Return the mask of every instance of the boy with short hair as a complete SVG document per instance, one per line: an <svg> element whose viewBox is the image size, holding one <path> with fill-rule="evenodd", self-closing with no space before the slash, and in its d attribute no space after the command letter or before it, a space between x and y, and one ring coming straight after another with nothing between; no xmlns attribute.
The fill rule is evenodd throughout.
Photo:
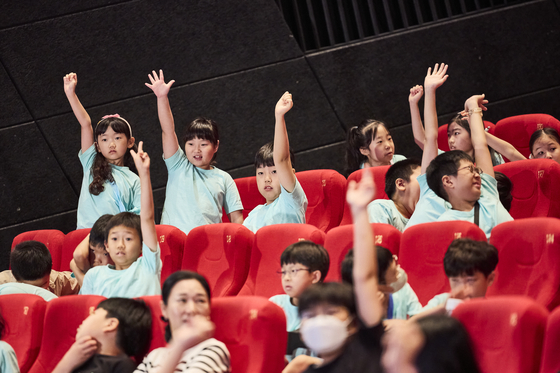
<svg viewBox="0 0 560 373"><path fill-rule="evenodd" d="M143 143L139 142L138 153L131 150L132 155L140 177L141 187L141 211L140 216L133 213L125 212L120 213L111 218L106 227L105 246L115 265L99 266L92 268L86 273L80 294L94 294L109 297L138 297L146 295L161 295L160 282L161 265L160 254L154 220L154 209L149 167L151 163L147 153L142 150Z"/></svg>
<svg viewBox="0 0 560 373"><path fill-rule="evenodd" d="M256 178L259 191L266 200L266 204L260 205L253 209L243 223L249 229L254 232L263 226L286 223L305 223L305 214L308 203L307 198L295 175L295 169L292 168L294 160L293 153L290 149L284 116L293 107L292 96L289 92L285 92L276 105L275 112L276 120L275 127L274 144L269 143L263 146L257 153L255 158Z"/></svg>
<svg viewBox="0 0 560 373"><path fill-rule="evenodd" d="M369 223L385 223L393 226L402 232L415 210L415 208L420 196L420 188L417 179L421 171L421 164L418 160L412 159L405 159L394 164L389 168L385 176L385 192L390 199L378 199L371 202L367 208Z"/></svg>
<svg viewBox="0 0 560 373"><path fill-rule="evenodd" d="M111 298L100 302L95 311L83 321L76 333L76 340L57 365L52 373L105 372L117 372L130 373L135 371L137 365L130 357L142 358L149 348L152 322L150 308L141 300L122 298Z"/></svg>
<svg viewBox="0 0 560 373"><path fill-rule="evenodd" d="M57 296L48 291L52 266L52 258L50 253L45 245L38 241L24 241L16 245L10 256L10 261L12 274L15 278L17 282L11 282L0 285L0 295L9 294L35 294L40 296L47 301L57 298Z"/></svg>
<svg viewBox="0 0 560 373"><path fill-rule="evenodd" d="M301 241L287 247L281 255L280 259L282 268L280 273L283 288L286 294L277 295L270 298L271 301L281 307L285 311L287 322L287 332L297 331L300 326L300 318L298 314L298 307L299 297L311 284L323 282L328 272L330 262L328 253L324 247L309 241Z"/></svg>

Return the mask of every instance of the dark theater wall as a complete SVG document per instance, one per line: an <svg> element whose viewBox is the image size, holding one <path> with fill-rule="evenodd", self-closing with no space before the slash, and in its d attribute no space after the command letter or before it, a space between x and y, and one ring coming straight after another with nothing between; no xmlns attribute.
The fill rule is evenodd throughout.
<svg viewBox="0 0 560 373"><path fill-rule="evenodd" d="M161 133L158 122L155 96L144 85L151 70L163 68L166 78L177 81L169 94L179 136L185 124L199 115L211 117L220 124L221 139L217 166L237 177L253 175L253 154L264 143L273 140L274 104L286 89L293 93L294 107L286 117L291 144L296 152L297 171L328 167L342 172L345 130L370 116L389 122L398 153L417 157L422 155L412 139L407 100L409 87L422 83L427 67L437 62L449 63L449 80L438 92L438 109L443 122L472 94L485 92L491 103L484 119L495 122L507 116L541 112L560 117L560 12L555 0L536 1L440 22L305 55L298 46L274 0L132 1L89 0L82 2L60 0L54 5L40 5L33 2L3 2L0 14L0 203L0 269L8 268L10 247L14 235L33 229L58 229L66 233L75 228L77 203L82 174L78 157L80 129L63 92L62 77L70 71L79 74L77 93L95 123L103 115L117 112L130 121L137 141L143 141L152 158L152 177L157 211L163 206L167 173L161 155Z"/></svg>

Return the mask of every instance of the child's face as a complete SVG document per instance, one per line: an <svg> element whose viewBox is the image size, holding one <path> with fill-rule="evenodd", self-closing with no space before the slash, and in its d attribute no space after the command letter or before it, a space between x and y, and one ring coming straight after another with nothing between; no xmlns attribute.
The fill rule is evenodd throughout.
<svg viewBox="0 0 560 373"><path fill-rule="evenodd" d="M277 173L275 166L263 166L257 168L256 172L256 176L258 189L261 194L266 200L268 205L272 202L277 199L281 192L281 188Z"/></svg>
<svg viewBox="0 0 560 373"><path fill-rule="evenodd" d="M544 134L538 139L537 139L533 145L532 154L534 158L540 158L551 159L560 164L560 146L551 136Z"/></svg>
<svg viewBox="0 0 560 373"><path fill-rule="evenodd" d="M106 242L106 249L114 263L117 270L127 269L137 260L141 253L142 249L142 243L139 235L136 229L124 226L123 224L112 228L111 229L108 236L108 242Z"/></svg>
<svg viewBox="0 0 560 373"><path fill-rule="evenodd" d="M368 158L368 163L372 166L389 165L394 155L394 144L391 136L383 125L379 125L375 136L367 149L361 149L361 153Z"/></svg>
<svg viewBox="0 0 560 373"><path fill-rule="evenodd" d="M195 138L190 140L186 141L185 148L185 153L189 161L195 166L206 170L211 169L211 164L213 156L217 152L219 144L219 140L217 145L214 145L211 141L197 138Z"/></svg>
<svg viewBox="0 0 560 373"><path fill-rule="evenodd" d="M326 303L322 303L308 309L302 312L301 319L302 325L308 320L314 317L321 315L325 315L334 316L342 321L347 321L351 316L347 308L343 306ZM356 329L355 323L352 322L348 324L348 330L350 335L354 333Z"/></svg>
<svg viewBox="0 0 560 373"><path fill-rule="evenodd" d="M162 312L163 316L169 320L170 328L172 332L191 320L193 316L199 315L209 317L210 315L210 304L207 293L199 281L192 279L180 281L174 285L171 291L166 305L161 302Z"/></svg>
<svg viewBox="0 0 560 373"><path fill-rule="evenodd" d="M464 274L464 275L453 277L449 277L449 282L451 287L451 291L455 298L462 299L467 299L483 297L486 295L487 288L491 285L494 279L494 271L487 278L481 271L475 271L472 276Z"/></svg>
<svg viewBox="0 0 560 373"><path fill-rule="evenodd" d="M104 266L108 264L114 264L106 250L104 245L99 245L95 246L90 244L89 249L90 249L89 254L89 259L92 267L99 266Z"/></svg>
<svg viewBox="0 0 560 373"><path fill-rule="evenodd" d="M397 269L397 261L393 260L389 266L385 274L385 285L389 285L397 281L398 270Z"/></svg>
<svg viewBox="0 0 560 373"><path fill-rule="evenodd" d="M481 192L481 177L479 173L471 171L471 167L474 171L474 166L472 162L462 159L456 176L448 176L453 183L453 187L451 190L447 190L448 195L452 194L466 201L476 201L480 198Z"/></svg>
<svg viewBox="0 0 560 373"><path fill-rule="evenodd" d="M448 127L447 136L448 134L448 143L450 150L461 150L467 153L469 153L473 150L471 138L467 130L462 127L453 121Z"/></svg>
<svg viewBox="0 0 560 373"><path fill-rule="evenodd" d="M415 207L420 197L420 187L416 177L420 176L421 171L421 167L417 167L414 171L410 177L410 181L406 185L405 198L409 204L413 206L412 212L414 212Z"/></svg>
<svg viewBox="0 0 560 373"><path fill-rule="evenodd" d="M282 285L285 293L292 298L298 299L305 289L306 289L311 285L318 282L320 278L320 272L318 271L310 272L309 268L301 264L297 263L295 264L284 264L282 267Z"/></svg>
<svg viewBox="0 0 560 373"><path fill-rule="evenodd" d="M76 340L80 338L85 336L89 336L97 340L99 336L103 334L103 329L107 326L110 319L107 318L107 311L102 308L98 308L86 318L77 329Z"/></svg>
<svg viewBox="0 0 560 373"><path fill-rule="evenodd" d="M106 132L97 137L97 150L106 158L109 163L122 166L124 157L129 148L131 148L134 144L134 138L127 139L126 135L122 133L116 133L110 125L106 131Z"/></svg>

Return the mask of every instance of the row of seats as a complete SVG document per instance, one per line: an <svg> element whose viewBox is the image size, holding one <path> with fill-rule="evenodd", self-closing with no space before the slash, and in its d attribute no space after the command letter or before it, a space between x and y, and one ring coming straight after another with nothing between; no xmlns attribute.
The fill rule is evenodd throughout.
<svg viewBox="0 0 560 373"><path fill-rule="evenodd" d="M325 281L340 281L340 264L353 243L353 225L340 226L331 230L326 234L317 228L307 224L282 224L263 227L255 234L239 224L223 223L196 227L187 236L175 227L158 225L156 229L158 233L163 263L162 282L173 272L180 269L197 271L207 277L215 297L238 295L256 295L268 297L283 293L280 276L276 274L280 267L280 257L285 248L291 244L302 240L309 240L324 245L329 253L331 264ZM499 251L499 259L494 284L488 289L488 295L516 294L529 296L551 310L560 304L560 220L555 218L529 218L503 223L493 229L490 241ZM469 238L482 241L487 240L484 232L474 224L464 221L449 221L422 224L408 228L403 234L388 224L371 224L374 231L376 244L383 246L399 257L399 263L407 271L409 283L416 292L422 304L426 304L434 295L451 290L443 269L443 258L449 244L456 238ZM52 253L58 250L71 252L75 246L71 244L62 249L53 247L52 235L64 234L56 230L25 232L14 239L14 245L24 240L35 239L44 242ZM65 237L77 242L87 234L87 229L68 233ZM67 253L58 256L69 257Z"/></svg>

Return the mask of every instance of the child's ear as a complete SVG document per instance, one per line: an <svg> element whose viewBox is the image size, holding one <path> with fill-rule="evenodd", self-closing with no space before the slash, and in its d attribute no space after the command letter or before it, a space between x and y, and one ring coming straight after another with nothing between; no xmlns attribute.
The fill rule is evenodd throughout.
<svg viewBox="0 0 560 373"><path fill-rule="evenodd" d="M104 243L105 247L105 251L109 252L108 251L108 243L105 239Z"/></svg>
<svg viewBox="0 0 560 373"><path fill-rule="evenodd" d="M215 147L214 152L215 154L218 150L219 146L220 143L218 139L217 142L217 143Z"/></svg>
<svg viewBox="0 0 560 373"><path fill-rule="evenodd" d="M119 321L118 319L114 317L110 317L105 320L105 324L103 328L103 332L106 333L113 332L117 330L119 325Z"/></svg>
<svg viewBox="0 0 560 373"><path fill-rule="evenodd" d="M296 171L293 167L292 170L292 171L295 176Z"/></svg>
<svg viewBox="0 0 560 373"><path fill-rule="evenodd" d="M449 175L444 175L442 178L442 183L444 187L445 188L449 188L453 189L454 187L453 181Z"/></svg>
<svg viewBox="0 0 560 373"><path fill-rule="evenodd" d="M395 183L397 190L401 191L405 191L406 189L407 183L404 179L400 178L398 178L395 182Z"/></svg>
<svg viewBox="0 0 560 373"><path fill-rule="evenodd" d="M129 149L133 147L135 143L135 139L136 138L132 137L128 139L128 144L127 146Z"/></svg>
<svg viewBox="0 0 560 373"><path fill-rule="evenodd" d="M368 156L370 153L369 149L367 148L360 148L360 153L365 156Z"/></svg>
<svg viewBox="0 0 560 373"><path fill-rule="evenodd" d="M100 152L100 150L97 142L94 142L95 147L97 152Z"/></svg>
<svg viewBox="0 0 560 373"><path fill-rule="evenodd" d="M316 270L311 273L312 277L312 283L314 284L319 282L321 278L322 273L318 270Z"/></svg>
<svg viewBox="0 0 560 373"><path fill-rule="evenodd" d="M494 282L495 276L495 272L493 271L488 275L487 280L487 286L493 285L491 284Z"/></svg>

